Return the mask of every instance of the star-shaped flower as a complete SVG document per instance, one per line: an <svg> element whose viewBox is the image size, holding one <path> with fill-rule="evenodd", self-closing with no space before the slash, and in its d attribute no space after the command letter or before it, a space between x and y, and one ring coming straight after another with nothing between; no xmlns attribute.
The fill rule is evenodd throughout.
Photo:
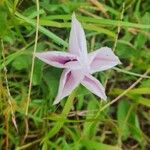
<svg viewBox="0 0 150 150"><path fill-rule="evenodd" d="M59 86L58 93L54 102L54 104L56 104L60 102L60 100L69 95L80 83L93 93L99 97L105 100L107 99L106 95L105 94L105 89L102 85L96 78L91 75L92 74L99 71L103 71L113 67L114 66L121 63L117 56L115 55L111 49L107 47L103 47L99 49L88 54L87 51L87 47L85 35L84 31L79 21L76 18L74 13L72 16L72 22L70 35L69 42L69 52L49 51L48 52L36 53L36 57L48 64L59 68L64 68L64 69L61 76Z"/></svg>

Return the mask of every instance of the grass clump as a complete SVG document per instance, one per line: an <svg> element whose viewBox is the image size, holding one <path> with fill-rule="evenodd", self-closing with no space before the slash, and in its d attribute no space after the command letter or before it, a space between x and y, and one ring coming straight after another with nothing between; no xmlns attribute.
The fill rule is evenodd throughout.
<svg viewBox="0 0 150 150"><path fill-rule="evenodd" d="M149 43L150 37L150 7L148 1L134 1L113 0L100 2L96 0L82 1L70 1L66 0L60 1L53 1L43 0L31 1L21 0L23 1L2 0L0 3L0 94L0 149L15 149L19 150L24 149L49 149L69 149L124 150L128 149L135 150L146 150L150 149L150 132L149 128L150 122L149 115L150 99L150 47ZM77 17L82 23L86 33L87 41L89 50L93 50L103 46L111 46L122 62L122 65L114 68L110 71L96 73L95 75L106 87L108 98L108 102L103 102L80 85L66 100L64 100L57 106L52 105L57 92L61 70L55 68L47 65L36 59L32 59L32 54L35 49L37 52L51 50L66 51L68 44L68 40L70 29L71 12L76 12ZM39 23L37 20L39 15ZM30 69L33 65L33 70Z"/></svg>

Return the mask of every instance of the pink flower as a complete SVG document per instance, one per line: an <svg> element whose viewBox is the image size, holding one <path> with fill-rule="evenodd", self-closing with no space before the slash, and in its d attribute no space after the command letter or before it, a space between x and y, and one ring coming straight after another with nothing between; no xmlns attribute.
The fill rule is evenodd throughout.
<svg viewBox="0 0 150 150"><path fill-rule="evenodd" d="M54 102L54 104L56 104L60 102L60 100L69 95L80 83L93 93L103 99L106 100L107 98L105 94L105 90L103 86L96 78L91 75L92 74L96 72L106 70L113 67L118 64L122 64L118 58L109 47L103 47L95 51L88 54L87 51L87 47L85 35L84 31L79 21L76 18L74 13L72 16L72 23L69 41L69 52L47 51L49 52L36 53L36 57L48 64L59 68L64 68L64 69L61 76L60 81L58 92L58 93Z"/></svg>

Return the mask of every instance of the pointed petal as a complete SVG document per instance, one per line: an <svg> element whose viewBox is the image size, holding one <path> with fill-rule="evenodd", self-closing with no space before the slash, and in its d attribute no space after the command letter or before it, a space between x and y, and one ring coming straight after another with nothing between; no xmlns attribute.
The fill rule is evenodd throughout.
<svg viewBox="0 0 150 150"><path fill-rule="evenodd" d="M72 22L70 35L69 42L69 49L70 53L83 57L83 56L86 57L87 57L87 48L85 34L83 29L80 23L76 18L75 14L73 12L72 18Z"/></svg>
<svg viewBox="0 0 150 150"><path fill-rule="evenodd" d="M106 70L115 66L118 64L122 64L121 63L119 59L110 48L106 47L103 47L95 51L90 53L88 58L89 58L90 65L91 71L91 73L95 73L94 72Z"/></svg>
<svg viewBox="0 0 150 150"><path fill-rule="evenodd" d="M54 66L54 67L63 68L80 68L80 66L77 56L75 56L75 55L64 52L54 51L47 51L49 52L36 53L36 57L48 64Z"/></svg>
<svg viewBox="0 0 150 150"><path fill-rule="evenodd" d="M61 100L62 99L70 94L71 94L71 93L80 83L82 79L83 81L83 76L84 78L83 74L82 74L78 71L77 70L73 70L65 69L62 73L60 80L60 82L59 86L58 93L55 100L53 104L56 104L60 102Z"/></svg>
<svg viewBox="0 0 150 150"><path fill-rule="evenodd" d="M82 80L81 84L84 86L93 93L101 98L105 100L107 99L107 96L105 94L105 90L101 83L94 77L92 75L88 74L89 75L85 75L84 79Z"/></svg>

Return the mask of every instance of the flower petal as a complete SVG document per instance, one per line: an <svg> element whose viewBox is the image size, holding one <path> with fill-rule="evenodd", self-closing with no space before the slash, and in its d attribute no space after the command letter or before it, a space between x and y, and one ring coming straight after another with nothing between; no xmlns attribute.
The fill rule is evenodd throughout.
<svg viewBox="0 0 150 150"><path fill-rule="evenodd" d="M62 73L60 80L59 86L58 93L55 100L53 104L56 104L60 102L61 100L62 99L70 94L71 94L71 93L80 83L82 79L83 81L83 76L84 78L83 74L80 73L80 71L74 70L65 69Z"/></svg>
<svg viewBox="0 0 150 150"><path fill-rule="evenodd" d="M54 67L63 68L68 68L75 69L80 68L80 66L77 56L75 56L75 55L64 52L54 51L47 51L49 52L36 53L36 57L48 64L54 66Z"/></svg>
<svg viewBox="0 0 150 150"><path fill-rule="evenodd" d="M83 57L87 57L87 48L85 34L83 29L80 23L76 18L75 14L73 12L72 18L72 22L70 35L69 42L69 49L70 53Z"/></svg>
<svg viewBox="0 0 150 150"><path fill-rule="evenodd" d="M106 70L115 66L118 64L122 64L121 63L119 59L110 48L106 47L103 47L95 51L90 53L88 59L89 57L90 67L91 73L95 73L94 72Z"/></svg>
<svg viewBox="0 0 150 150"><path fill-rule="evenodd" d="M81 83L83 86L84 86L93 93L101 98L105 100L107 99L107 96L105 94L105 90L101 83L94 77L92 75L88 74L87 75L86 74L84 78Z"/></svg>

